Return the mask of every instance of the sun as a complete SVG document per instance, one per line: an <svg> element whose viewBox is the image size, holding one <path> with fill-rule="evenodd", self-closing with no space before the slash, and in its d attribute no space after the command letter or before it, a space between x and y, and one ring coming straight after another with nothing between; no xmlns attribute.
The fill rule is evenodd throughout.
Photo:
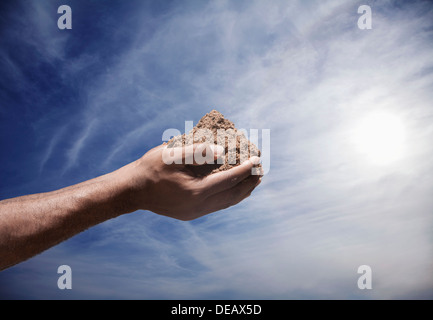
<svg viewBox="0 0 433 320"><path fill-rule="evenodd" d="M367 160L375 164L383 165L387 165L397 161L403 157L405 152L406 128L401 118L389 112L376 112L365 116L353 129L353 140L356 150L365 156Z"/></svg>

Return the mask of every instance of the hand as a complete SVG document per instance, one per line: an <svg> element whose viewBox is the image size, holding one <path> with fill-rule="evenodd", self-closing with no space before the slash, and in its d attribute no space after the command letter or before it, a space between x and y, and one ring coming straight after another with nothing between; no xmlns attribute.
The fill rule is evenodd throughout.
<svg viewBox="0 0 433 320"><path fill-rule="evenodd" d="M163 145L153 148L137 161L131 164L131 174L134 178L130 189L132 193L128 198L134 201L133 211L140 209L149 210L159 214L186 221L191 220L212 212L227 208L238 203L249 196L254 189L261 181L261 175L251 175L251 168L260 161L259 157L254 157L238 166L226 171L215 173L204 177L196 175L194 169L198 164L192 161L194 154L198 148L204 149L202 143L182 148L182 152L177 152L182 161L176 161L172 164L168 165L163 162L162 154L170 150ZM206 147L207 152L212 152L215 160L222 152L222 148L214 145ZM184 163L194 163L188 166ZM174 164L179 162L183 164ZM186 161L188 158L191 162Z"/></svg>
<svg viewBox="0 0 433 320"><path fill-rule="evenodd" d="M196 169L210 168L197 165L193 160L196 151L199 156L203 151L201 144L173 150L182 151L175 154L174 161L181 164L165 164L162 156L166 146L156 147L137 160L117 170L84 182L55 191L19 197L0 201L0 270L25 260L93 226L120 215L142 209L182 220L191 220L212 212L234 205L246 198L260 182L260 176L251 174L253 163L258 164L259 158L254 157L240 165L229 170L205 176L198 175ZM215 149L206 148L206 159L209 151L215 160L219 153Z"/></svg>

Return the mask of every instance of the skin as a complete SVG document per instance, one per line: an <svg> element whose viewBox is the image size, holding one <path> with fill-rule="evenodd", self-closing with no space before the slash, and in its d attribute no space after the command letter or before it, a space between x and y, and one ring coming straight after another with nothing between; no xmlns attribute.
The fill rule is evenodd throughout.
<svg viewBox="0 0 433 320"><path fill-rule="evenodd" d="M139 159L117 170L90 180L65 188L50 192L24 196L0 201L0 271L23 261L91 227L110 219L139 210L147 210L162 215L185 221L192 220L213 212L230 207L248 197L261 180L261 175L251 175L251 170L260 158L254 157L238 166L226 171L203 177L196 176L190 166L182 164L164 164L162 156L169 150L162 145L150 150ZM202 145L196 145L183 148L178 154L183 163L193 162L194 152L212 152L214 159L221 155L222 150Z"/></svg>

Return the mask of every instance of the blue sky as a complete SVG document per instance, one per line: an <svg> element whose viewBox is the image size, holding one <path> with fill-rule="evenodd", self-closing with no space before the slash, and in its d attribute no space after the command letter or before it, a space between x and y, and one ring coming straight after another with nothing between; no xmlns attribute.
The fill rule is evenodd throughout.
<svg viewBox="0 0 433 320"><path fill-rule="evenodd" d="M433 123L433 6L428 2L370 1L3 1L0 5L0 199L58 189L111 171L132 161L161 142L162 133L169 128L183 130L186 119L196 122L214 107L241 128L271 129L271 168L258 189L242 204L191 222L181 222L147 212L137 212L105 222L29 260L0 273L0 298L55 299L366 299L433 298L433 206L432 191ZM56 268L65 263L73 269L73 290L58 290ZM72 7L72 30L57 29L57 8L65 3ZM358 290L358 266L369 265L373 272L373 290ZM372 7L373 29L359 30L357 8L364 3ZM379 127L392 134L385 144L373 146L379 138L367 139L374 130L372 119L381 119ZM399 136L398 148L388 150Z"/></svg>

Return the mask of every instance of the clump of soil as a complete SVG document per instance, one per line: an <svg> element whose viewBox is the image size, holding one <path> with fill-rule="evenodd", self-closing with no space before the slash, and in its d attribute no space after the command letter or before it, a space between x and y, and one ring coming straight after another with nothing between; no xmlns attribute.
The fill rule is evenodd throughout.
<svg viewBox="0 0 433 320"><path fill-rule="evenodd" d="M253 156L260 156L260 150L246 138L242 131L237 130L233 122L227 119L218 111L212 110L200 119L196 126L187 134L180 135L173 138L166 143L168 148L187 146L196 143L202 143L207 142L211 144L217 144L225 148L225 154L223 163L207 164L195 167L197 175L206 175L226 170L239 165L248 159Z"/></svg>

